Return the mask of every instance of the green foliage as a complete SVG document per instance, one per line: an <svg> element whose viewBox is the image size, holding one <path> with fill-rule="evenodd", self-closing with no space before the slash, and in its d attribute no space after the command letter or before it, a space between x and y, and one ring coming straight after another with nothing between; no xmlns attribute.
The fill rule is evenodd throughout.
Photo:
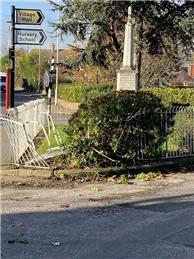
<svg viewBox="0 0 194 259"><path fill-rule="evenodd" d="M0 58L0 70L1 72L5 72L7 67L9 67L9 56L10 55L6 54Z"/></svg>
<svg viewBox="0 0 194 259"><path fill-rule="evenodd" d="M173 105L183 105L187 104L192 105L194 106L194 89L187 89L181 88L183 89L175 88L169 88L171 87L163 88L159 88L155 87L148 90L149 89L144 89L145 91L149 91L151 92L157 97L161 99L163 104L167 107Z"/></svg>
<svg viewBox="0 0 194 259"><path fill-rule="evenodd" d="M37 50L33 50L28 53L23 49L22 48L16 50L16 57L15 68L16 73L15 76L16 85L18 85L22 86L22 78L23 78L27 79L28 83L31 87L32 88L36 88L38 83L39 77L39 51ZM43 76L44 70L46 65L48 61L48 53L44 53L43 50L41 54L40 71L41 79ZM1 57L0 62L0 71L5 72L7 66L8 68L9 66L9 56L10 55L6 54Z"/></svg>
<svg viewBox="0 0 194 259"><path fill-rule="evenodd" d="M39 154L43 154L50 148L51 148L58 146L56 139L54 134L52 133L49 138L50 142L50 147L49 146L47 141L46 138L43 139L39 146L37 150ZM67 137L66 133L65 135L63 128L65 127L62 125L58 125L56 128L56 130L60 136L62 141L62 143L64 143Z"/></svg>
<svg viewBox="0 0 194 259"><path fill-rule="evenodd" d="M104 95L113 91L114 90L114 86L110 85L106 85L90 86L86 86L79 84L74 83L70 84L59 84L58 90L58 94L59 98L65 100L74 102L78 102L82 103L83 102L88 98L95 98L99 96Z"/></svg>
<svg viewBox="0 0 194 259"><path fill-rule="evenodd" d="M53 25L60 28L62 33L67 35L71 34L79 41L83 41L87 39L88 43L86 48L79 52L78 58L74 61L76 62L96 64L109 68L107 65L114 65L115 62L121 61L122 56L120 47L122 43L120 39L123 39L123 34L124 26L122 29L121 24L125 24L125 19L127 15L127 8L128 4L124 1L108 1L104 2L88 1L83 1L79 0L77 1L67 0L61 4L63 11L61 18L61 23ZM54 1L50 1L53 5L55 10L57 10L57 5Z"/></svg>
<svg viewBox="0 0 194 259"><path fill-rule="evenodd" d="M117 182L117 183L122 184L128 184L128 176L124 174L120 176Z"/></svg>
<svg viewBox="0 0 194 259"><path fill-rule="evenodd" d="M68 174L64 173L61 173L59 176L60 179L63 180L67 181L72 180L72 176Z"/></svg>
<svg viewBox="0 0 194 259"><path fill-rule="evenodd" d="M27 55L24 54L18 58L17 69L18 67L18 73L24 78L28 80L28 84L34 86L36 86L38 82L37 74L38 68L38 63L37 56L29 54Z"/></svg>
<svg viewBox="0 0 194 259"><path fill-rule="evenodd" d="M30 84L32 88L36 88L38 84L39 70L39 55L37 51L32 51L29 53L22 53L19 55L18 56L16 66L17 71L17 75L21 78L23 78L27 79L29 86ZM43 74L44 66L44 65L47 61L43 56L41 59L40 70L41 68L41 74Z"/></svg>
<svg viewBox="0 0 194 259"><path fill-rule="evenodd" d="M128 179L129 181L128 176L129 175L123 174L118 177L115 175L111 177L109 177L107 178L107 182L119 184L128 184Z"/></svg>
<svg viewBox="0 0 194 259"><path fill-rule="evenodd" d="M143 181L149 181L157 179L161 177L159 173L151 172L146 173L142 172L142 173L136 175L135 179Z"/></svg>
<svg viewBox="0 0 194 259"><path fill-rule="evenodd" d="M73 83L71 84L59 84L58 94L59 98L64 100L83 103L86 99L90 98L93 98L113 92L115 88L115 86L111 85L85 86L80 84ZM162 88L158 87L154 87L149 89L145 88L141 89L146 92L150 92L161 100L162 104L166 107L170 107L169 106L178 104L179 105L186 105L184 104L194 105L194 89L190 88L174 88L170 87Z"/></svg>
<svg viewBox="0 0 194 259"><path fill-rule="evenodd" d="M89 99L83 104L81 104L79 110L74 114L65 128L65 132L68 136L67 140L64 145L66 152L65 160L66 164L76 167L82 167L103 166L127 164L131 164L136 157L138 145L139 137L142 131L146 132L148 139L150 136L150 141L154 140L159 142L163 141L162 133L160 127L160 122L154 112L156 108L162 107L161 101L150 93L145 93L143 92L135 94L134 92L126 91L121 91L119 92L115 92L93 99ZM142 118L137 116L138 120L132 116L142 109L149 109L150 113ZM155 124L150 124L150 120L154 120Z"/></svg>

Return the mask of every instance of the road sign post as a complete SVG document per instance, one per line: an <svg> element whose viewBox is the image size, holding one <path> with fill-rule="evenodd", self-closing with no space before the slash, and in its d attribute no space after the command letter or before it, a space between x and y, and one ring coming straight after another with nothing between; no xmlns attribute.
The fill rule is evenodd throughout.
<svg viewBox="0 0 194 259"><path fill-rule="evenodd" d="M16 28L15 30L15 24L35 25L39 25L43 22L44 18L44 16L41 11L42 10L36 9L18 9L13 5L11 9L11 16L10 37L9 55L10 63L11 76L10 83L11 81L10 97L10 108L14 107L14 103L15 73L15 44L36 45L43 45L46 39L46 36L43 30L33 29L22 29Z"/></svg>
<svg viewBox="0 0 194 259"><path fill-rule="evenodd" d="M10 93L10 69L8 68L6 68L6 96L5 101L6 99L6 106L5 104L6 108L6 111L7 113L10 107L10 96L11 98Z"/></svg>
<svg viewBox="0 0 194 259"><path fill-rule="evenodd" d="M14 43L15 39L15 6L12 6L11 9L11 20L10 35L11 33L10 42L10 46L9 51L10 63L11 77L11 81L10 98L10 107L13 108L14 106L14 100L15 76L15 41Z"/></svg>

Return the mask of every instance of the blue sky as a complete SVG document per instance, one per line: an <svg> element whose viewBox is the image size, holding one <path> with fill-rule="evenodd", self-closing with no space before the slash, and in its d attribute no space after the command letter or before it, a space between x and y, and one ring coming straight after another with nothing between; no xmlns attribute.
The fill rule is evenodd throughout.
<svg viewBox="0 0 194 259"><path fill-rule="evenodd" d="M25 0L27 1L21 0L0 0L0 53L5 52L8 46L8 25L7 21L10 21L11 11L11 6L15 4L15 8L28 9L40 9L44 15L46 17L41 25L28 26L30 25L16 25L16 27L23 28L28 29L26 28L43 29L47 36L47 39L42 48L50 48L52 43L56 44L56 37L53 36L57 35L53 33L53 29L54 28L50 27L49 22L55 22L58 20L58 16L57 12L53 12L51 9L51 5L46 1L48 0ZM72 42L73 39L70 37L64 37L62 42L61 40L58 47L62 48L66 48L68 43ZM39 46L28 46L28 49L35 48L39 48ZM27 47L24 45L16 45L16 48L22 47L25 48ZM58 2L58 0L55 1Z"/></svg>

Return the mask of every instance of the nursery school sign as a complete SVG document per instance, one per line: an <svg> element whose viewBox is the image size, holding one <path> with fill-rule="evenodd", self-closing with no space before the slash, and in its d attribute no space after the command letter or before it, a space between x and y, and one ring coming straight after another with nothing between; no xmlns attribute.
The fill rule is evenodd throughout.
<svg viewBox="0 0 194 259"><path fill-rule="evenodd" d="M41 45L45 42L46 38L46 36L43 30L35 30L27 29L29 30L23 29L16 29L16 39L15 43L18 44L36 45Z"/></svg>

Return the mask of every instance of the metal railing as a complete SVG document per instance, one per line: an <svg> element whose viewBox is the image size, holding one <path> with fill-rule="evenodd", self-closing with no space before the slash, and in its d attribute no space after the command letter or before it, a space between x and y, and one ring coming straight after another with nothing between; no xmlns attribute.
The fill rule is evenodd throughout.
<svg viewBox="0 0 194 259"><path fill-rule="evenodd" d="M135 114L135 115L128 119L128 123L133 124L136 129L135 132L137 140L136 145L137 145L136 152L136 159L143 160L149 160L175 158L194 156L194 107L182 106L173 106L166 110L162 109L155 110L154 112L146 111L139 112Z"/></svg>
<svg viewBox="0 0 194 259"><path fill-rule="evenodd" d="M36 121L29 121L25 123L9 118L9 115L0 115L0 122L1 126L5 127L5 128L9 141L11 153L11 161L13 165L18 166L28 167L43 168L51 168L47 160L56 156L63 154L63 149L61 146L61 139L58 135L51 117L46 111L45 113L48 118L49 124L46 128L50 127L50 133L54 135L56 142L56 146L51 148L49 137L45 128L40 122ZM40 154L36 149L33 139L30 134L29 130L32 125L37 125L41 128L48 143L47 142L48 147L44 154Z"/></svg>
<svg viewBox="0 0 194 259"><path fill-rule="evenodd" d="M45 113L43 113L47 110L46 101L43 99L37 99L39 100L32 101L25 103L22 105L15 108L10 109L9 112L9 118L17 121L26 124L26 128L32 139L38 134L41 129L42 129L40 125L41 125L45 126L47 123L47 117ZM29 121L35 121L39 123L29 124Z"/></svg>

